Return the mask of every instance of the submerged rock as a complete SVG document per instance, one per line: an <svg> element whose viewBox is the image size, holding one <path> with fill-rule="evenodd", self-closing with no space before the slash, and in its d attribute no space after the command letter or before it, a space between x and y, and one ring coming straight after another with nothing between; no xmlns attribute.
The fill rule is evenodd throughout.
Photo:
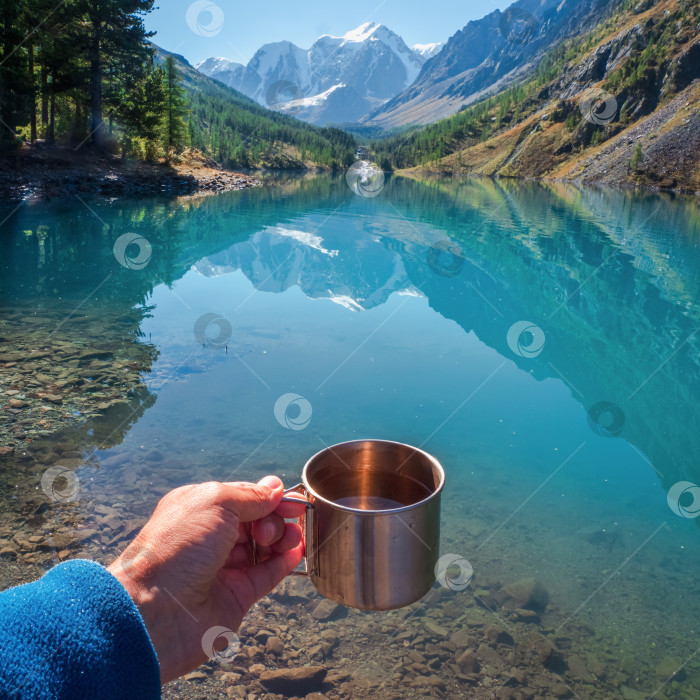
<svg viewBox="0 0 700 700"><path fill-rule="evenodd" d="M606 549L609 551L617 544L623 544L619 533L613 530L590 528L583 528L577 532L582 537L590 544Z"/></svg>
<svg viewBox="0 0 700 700"><path fill-rule="evenodd" d="M521 608L518 608L513 611L516 620L520 622L531 623L540 623L540 617L538 613L533 610L529 610Z"/></svg>
<svg viewBox="0 0 700 700"><path fill-rule="evenodd" d="M570 671L574 677L588 683L594 683L596 679L595 675L590 670L585 660L580 655L572 654L567 660Z"/></svg>
<svg viewBox="0 0 700 700"><path fill-rule="evenodd" d="M622 700L647 700L647 695L628 686L622 685L620 689L622 693Z"/></svg>
<svg viewBox="0 0 700 700"><path fill-rule="evenodd" d="M548 604L549 600L549 594L546 588L540 581L533 577L527 577L519 580L504 587L500 593L500 597L504 606L509 609L514 610L519 608L540 611L544 611Z"/></svg>
<svg viewBox="0 0 700 700"><path fill-rule="evenodd" d="M510 645L514 645L515 641L510 633L501 627L496 625L490 625L485 632L486 636L492 643Z"/></svg>
<svg viewBox="0 0 700 700"><path fill-rule="evenodd" d="M552 695L556 698L562 699L564 700L573 697L574 695L573 691L566 684L560 683L552 687Z"/></svg>
<svg viewBox="0 0 700 700"><path fill-rule="evenodd" d="M272 692L287 695L304 695L320 689L326 676L327 670L324 666L303 666L299 667L264 671L260 675L260 683Z"/></svg>
<svg viewBox="0 0 700 700"><path fill-rule="evenodd" d="M684 681L687 677L683 664L679 659L667 656L660 663L656 665L655 670L657 676L660 680L664 681L672 678L675 681Z"/></svg>
<svg viewBox="0 0 700 700"><path fill-rule="evenodd" d="M316 606L312 614L314 618L320 621L326 621L338 619L347 615L347 610L346 608L331 601L324 599Z"/></svg>
<svg viewBox="0 0 700 700"><path fill-rule="evenodd" d="M429 632L434 636L442 638L446 638L450 636L449 630L442 626L431 620L426 620L424 624L425 629Z"/></svg>
<svg viewBox="0 0 700 700"><path fill-rule="evenodd" d="M476 653L470 650L467 650L459 655L456 659L456 662L460 669L464 673L478 673L480 666Z"/></svg>
<svg viewBox="0 0 700 700"><path fill-rule="evenodd" d="M292 576L283 580L272 592L270 596L282 602L294 604L295 603L307 603L314 589L309 580L306 578Z"/></svg>
<svg viewBox="0 0 700 700"><path fill-rule="evenodd" d="M284 652L284 642L278 636L273 636L268 638L265 644L265 649L267 654L273 654L277 656L281 656Z"/></svg>

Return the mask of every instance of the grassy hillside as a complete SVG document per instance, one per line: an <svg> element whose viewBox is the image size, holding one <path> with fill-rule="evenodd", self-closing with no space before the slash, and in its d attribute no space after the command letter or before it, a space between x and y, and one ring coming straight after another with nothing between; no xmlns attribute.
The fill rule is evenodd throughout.
<svg viewBox="0 0 700 700"><path fill-rule="evenodd" d="M700 4L687 0L627 0L618 12L587 35L553 46L532 77L449 118L402 136L372 143L372 148L385 168L405 169L415 167L431 171L524 177L540 177L665 187L700 191L700 40L697 27L700 20Z"/></svg>
<svg viewBox="0 0 700 700"><path fill-rule="evenodd" d="M320 167L336 169L348 167L354 161L355 139L340 129L316 127L288 116L266 109L242 94L199 73L181 56L174 54L187 94L191 145L214 159L225 167L239 167L297 169ZM163 62L170 53L155 46L157 62Z"/></svg>

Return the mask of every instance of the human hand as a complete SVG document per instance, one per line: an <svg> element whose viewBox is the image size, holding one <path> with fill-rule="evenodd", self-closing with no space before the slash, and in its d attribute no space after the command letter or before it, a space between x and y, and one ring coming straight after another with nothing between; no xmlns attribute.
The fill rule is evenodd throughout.
<svg viewBox="0 0 700 700"><path fill-rule="evenodd" d="M303 555L302 535L298 524L285 522L284 518L298 517L304 511L305 503L281 503L284 487L280 479L274 476L265 476L258 484L213 482L177 488L163 497L151 517L134 540L108 569L121 582L140 610L160 662L161 683L165 683L196 668L207 659L202 646L202 636L212 627L220 625L236 632L244 616L253 604L267 594L299 564ZM257 545L259 563L252 565L251 533Z"/></svg>

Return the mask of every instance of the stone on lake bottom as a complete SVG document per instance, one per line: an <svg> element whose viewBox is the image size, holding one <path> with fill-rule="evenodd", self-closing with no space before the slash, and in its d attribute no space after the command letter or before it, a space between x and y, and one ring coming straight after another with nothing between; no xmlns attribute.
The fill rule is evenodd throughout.
<svg viewBox="0 0 700 700"><path fill-rule="evenodd" d="M590 671L584 659L580 656L576 654L572 654L567 660L567 662L569 669L573 676L588 683L594 683L596 679L595 675Z"/></svg>
<svg viewBox="0 0 700 700"><path fill-rule="evenodd" d="M449 637L449 631L445 628L430 620L426 620L424 624L425 629L435 636L445 638Z"/></svg>
<svg viewBox="0 0 700 700"><path fill-rule="evenodd" d="M316 620L323 621L327 621L336 619L343 617L347 614L347 609L340 605L329 600L324 599L318 603L313 612L312 615Z"/></svg>
<svg viewBox="0 0 700 700"><path fill-rule="evenodd" d="M485 632L487 638L493 643L509 645L514 645L515 642L511 634L504 629L496 625L490 625Z"/></svg>
<svg viewBox="0 0 700 700"><path fill-rule="evenodd" d="M431 676L420 676L414 679L411 683L412 686L418 688L434 688L445 689L445 682L437 676L433 675Z"/></svg>
<svg viewBox="0 0 700 700"><path fill-rule="evenodd" d="M467 650L457 657L456 662L463 673L478 673L480 666L477 656L473 651Z"/></svg>
<svg viewBox="0 0 700 700"><path fill-rule="evenodd" d="M183 676L183 680L190 681L199 681L204 680L207 678L206 674L196 671Z"/></svg>
<svg viewBox="0 0 700 700"><path fill-rule="evenodd" d="M328 670L322 666L302 666L302 667L267 670L260 675L260 683L273 693L282 693L286 695L304 695L318 690L322 685Z"/></svg>
<svg viewBox="0 0 700 700"><path fill-rule="evenodd" d="M275 655L280 656L284 653L284 643L279 637L273 636L268 638L266 642L265 647L267 653L271 653Z"/></svg>
<svg viewBox="0 0 700 700"><path fill-rule="evenodd" d="M531 623L540 623L540 617L538 613L532 610L528 610L523 608L518 608L513 611L515 616L515 619L520 622Z"/></svg>
<svg viewBox="0 0 700 700"><path fill-rule="evenodd" d="M647 700L647 694L636 690L625 685L621 685L620 688L622 695L623 700Z"/></svg>
<svg viewBox="0 0 700 700"><path fill-rule="evenodd" d="M552 694L555 698L559 698L564 700L570 698L574 695L572 691L566 684L561 683L556 685L552 688Z"/></svg>
<svg viewBox="0 0 700 700"><path fill-rule="evenodd" d="M467 627L463 627L454 633L450 638L450 642L455 645L458 652L462 650L466 650L470 648L469 644L470 640L469 631Z"/></svg>
<svg viewBox="0 0 700 700"><path fill-rule="evenodd" d="M505 607L512 609L518 609L518 608L542 611L545 609L549 601L549 594L546 588L540 581L533 577L527 577L519 580L504 587L501 592L501 596L504 600Z"/></svg>
<svg viewBox="0 0 700 700"><path fill-rule="evenodd" d="M666 656L660 663L656 665L655 670L657 677L661 680L666 680L671 678L675 681L684 681L687 676L684 668L682 668L683 664L680 660L672 657Z"/></svg>
<svg viewBox="0 0 700 700"><path fill-rule="evenodd" d="M281 582L274 590L271 594L271 596L285 603L304 603L308 602L310 594L314 591L313 587L307 578L295 577L288 577Z"/></svg>
<svg viewBox="0 0 700 700"><path fill-rule="evenodd" d="M504 664L503 660L499 653L496 650L485 644L481 644L477 650L478 658L484 662L492 665L500 669Z"/></svg>

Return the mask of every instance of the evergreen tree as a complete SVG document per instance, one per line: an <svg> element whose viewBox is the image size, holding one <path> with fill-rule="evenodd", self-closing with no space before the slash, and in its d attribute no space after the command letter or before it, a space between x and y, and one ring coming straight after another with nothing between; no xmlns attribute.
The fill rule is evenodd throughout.
<svg viewBox="0 0 700 700"><path fill-rule="evenodd" d="M355 143L353 137L338 129L316 127L270 111L246 97L196 73L191 67L179 64L176 57L160 54L146 41L149 35L143 27L143 14L152 9L153 0L61 0L0 0L0 149L19 144L18 133L33 140L40 137L78 146L89 141L105 145L107 119L112 144L120 143L122 154L153 158L181 150L190 143L228 166L299 166L292 156L293 148L281 150L280 145L293 147L319 166L338 167L351 164ZM196 88L191 90L182 87L183 71Z"/></svg>
<svg viewBox="0 0 700 700"><path fill-rule="evenodd" d="M186 119L188 112L185 91L181 84L181 74L172 55L168 55L164 65L166 97L165 128L167 149L179 152L189 144L189 129Z"/></svg>
<svg viewBox="0 0 700 700"><path fill-rule="evenodd" d="M103 97L104 81L106 73L117 79L121 76L132 77L124 65L119 65L121 59L127 59L130 66L143 66L149 56L149 50L145 42L151 34L146 33L141 15L153 9L154 0L82 0L81 4L84 18L84 36L83 45L89 69L89 81L90 131L92 142L98 146L104 144ZM109 66L114 63L125 72L110 71Z"/></svg>
<svg viewBox="0 0 700 700"><path fill-rule="evenodd" d="M643 152L640 144L638 143L636 147L630 162L630 168L634 171L636 171L643 160Z"/></svg>
<svg viewBox="0 0 700 700"><path fill-rule="evenodd" d="M165 72L162 67L152 67L143 79L138 82L124 98L123 102L116 112L119 121L126 133L127 139L127 152L133 139L141 138L146 141L149 159L154 159L158 152L164 138L164 117L166 113L168 99Z"/></svg>
<svg viewBox="0 0 700 700"><path fill-rule="evenodd" d="M27 86L31 80L26 42L26 34L23 30L26 23L26 15L28 8L26 0L0 0L0 121L0 144L7 146L15 142L14 132L17 127L29 121L31 112L31 99Z"/></svg>

